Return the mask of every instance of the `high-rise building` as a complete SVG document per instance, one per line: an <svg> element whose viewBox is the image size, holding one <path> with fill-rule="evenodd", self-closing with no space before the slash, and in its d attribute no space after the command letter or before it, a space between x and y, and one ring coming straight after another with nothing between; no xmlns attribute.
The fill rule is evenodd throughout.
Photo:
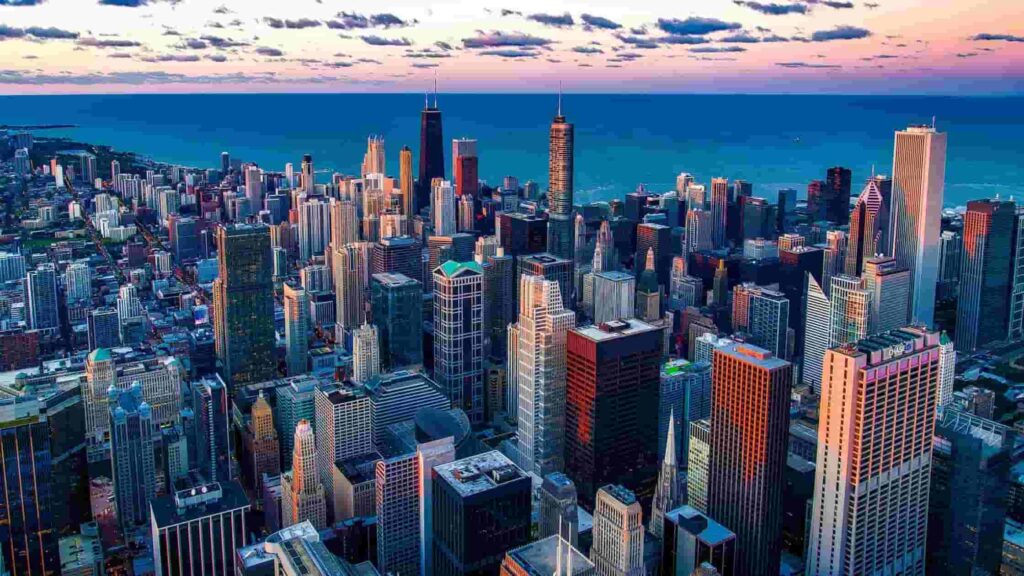
<svg viewBox="0 0 1024 576"><path fill-rule="evenodd" d="M288 376L304 374L308 368L308 342L310 327L310 300L306 291L286 283L283 287L283 304L285 320L286 363Z"/></svg>
<svg viewBox="0 0 1024 576"><path fill-rule="evenodd" d="M335 462L368 454L373 451L373 432L370 399L362 388L352 388L336 386L318 388L315 393L315 413L316 463L320 481L327 496L329 515L335 521L342 520L334 504L334 497L341 491L335 484Z"/></svg>
<svg viewBox="0 0 1024 576"><path fill-rule="evenodd" d="M330 214L330 245L333 251L350 243L359 242L359 228L358 211L355 202L331 198L329 210Z"/></svg>
<svg viewBox="0 0 1024 576"><path fill-rule="evenodd" d="M711 184L710 208L711 218L711 237L713 246L717 248L725 245L726 237L727 215L728 198L729 194L728 189L728 179L720 177L718 178L713 178Z"/></svg>
<svg viewBox="0 0 1024 576"><path fill-rule="evenodd" d="M826 350L831 346L831 303L818 282L812 274L806 273L805 295L803 299L805 304L804 312L805 322L802 362L802 382L811 386L815 392L819 392L821 387L822 367Z"/></svg>
<svg viewBox="0 0 1024 576"><path fill-rule="evenodd" d="M420 497L422 484L421 463L416 452L403 450L385 454L375 465L375 510L377 518L377 568L383 574L429 574L427 570L419 571L425 566L423 554L431 555L431 551L420 549L424 541L434 538L433 526L429 525L425 532L422 528L423 516L420 509L423 504Z"/></svg>
<svg viewBox="0 0 1024 576"><path fill-rule="evenodd" d="M688 254L714 248L714 236L711 212L701 207L688 210L686 217L684 248L684 253Z"/></svg>
<svg viewBox="0 0 1024 576"><path fill-rule="evenodd" d="M574 151L574 124L567 122L561 111L561 96L559 96L558 111L550 126L549 145L549 177L548 198L549 210L547 250L554 255L573 260L573 237Z"/></svg>
<svg viewBox="0 0 1024 576"><path fill-rule="evenodd" d="M510 340L517 343L516 364L510 371L509 385L517 387L518 393L518 449L523 467L541 475L564 469L565 409L566 387L566 340L568 331L575 327L575 314L563 306L558 283L538 276L522 275L520 281L520 307L518 323L509 326Z"/></svg>
<svg viewBox="0 0 1024 576"><path fill-rule="evenodd" d="M506 255L515 257L519 255L545 252L547 248L547 221L535 215L516 212L501 212L496 219L496 233Z"/></svg>
<svg viewBox="0 0 1024 576"><path fill-rule="evenodd" d="M116 309L108 307L93 309L87 317L88 346L91 351L100 348L110 348L117 347L120 343L119 323Z"/></svg>
<svg viewBox="0 0 1024 576"><path fill-rule="evenodd" d="M483 371L483 321L484 317L483 290L483 269L474 262L462 262L448 261L433 270L434 379L449 396L453 407L463 409L474 423L482 423L484 414Z"/></svg>
<svg viewBox="0 0 1024 576"><path fill-rule="evenodd" d="M708 485L711 448L711 425L709 419L702 419L691 422L688 432L689 436L687 487L687 493L689 504L702 513L706 513L708 500Z"/></svg>
<svg viewBox="0 0 1024 576"><path fill-rule="evenodd" d="M573 261L546 253L541 254L521 255L517 258L517 285L521 283L521 277L525 275L537 276L557 282L561 297L562 304L566 309L571 308L572 299L574 290L573 273Z"/></svg>
<svg viewBox="0 0 1024 576"><path fill-rule="evenodd" d="M531 490L531 478L497 450L434 466L432 476L433 571L436 576L462 576L497 573L506 552L530 541Z"/></svg>
<svg viewBox="0 0 1024 576"><path fill-rule="evenodd" d="M636 279L632 274L618 271L608 271L594 274L592 302L585 302L585 306L592 308L592 321L596 324L630 318L635 315Z"/></svg>
<svg viewBox="0 0 1024 576"><path fill-rule="evenodd" d="M402 274L417 281L422 281L422 247L419 241L409 236L395 236L382 239L373 245L372 267L371 274L390 273Z"/></svg>
<svg viewBox="0 0 1024 576"><path fill-rule="evenodd" d="M919 328L906 328L875 335L828 351L825 361L809 544L807 550L808 572L814 574L925 573L925 548L936 397L938 384L939 334ZM893 422L903 423L894 430Z"/></svg>
<svg viewBox="0 0 1024 576"><path fill-rule="evenodd" d="M658 433L659 439L658 459L663 460L666 456L667 439L671 433L676 452L675 457L682 469L687 467L689 444L689 428L690 422L709 417L711 409L711 367L708 361L692 362L681 359L674 359L663 364L660 375Z"/></svg>
<svg viewBox="0 0 1024 576"><path fill-rule="evenodd" d="M870 299L867 334L874 334L895 329L905 325L908 319L908 311L910 294L909 273L906 269L898 266L894 258L888 257L876 257L867 259L863 263L862 278Z"/></svg>
<svg viewBox="0 0 1024 576"><path fill-rule="evenodd" d="M249 459L247 474L257 494L261 492L264 475L275 476L280 474L280 452L278 435L274 422L274 414L262 391L260 391L256 401L252 406L247 430L245 434L246 448L245 452Z"/></svg>
<svg viewBox="0 0 1024 576"><path fill-rule="evenodd" d="M361 327L353 331L352 336L353 375L352 380L357 383L364 384L379 375L381 367L378 331L376 326L364 323Z"/></svg>
<svg viewBox="0 0 1024 576"><path fill-rule="evenodd" d="M708 514L736 533L736 573L753 576L778 574L781 558L782 489L789 421L789 407L792 365L763 349L745 344L733 344L715 350L713 358L713 396L711 422L710 465L708 484Z"/></svg>
<svg viewBox="0 0 1024 576"><path fill-rule="evenodd" d="M367 150L365 154L361 169L361 177L365 179L368 175L379 174L386 174L386 166L385 143L383 136L377 135L370 135L367 140Z"/></svg>
<svg viewBox="0 0 1024 576"><path fill-rule="evenodd" d="M148 513L153 547L153 559L156 576L169 576L183 574L239 574L241 556L235 551L248 545L249 532L246 520L251 506L242 488L236 481L200 485L155 498L152 502Z"/></svg>
<svg viewBox="0 0 1024 576"><path fill-rule="evenodd" d="M955 345L945 331L940 335L939 352L940 379L937 396L937 406L942 407L949 406L953 399L954 389L956 357Z"/></svg>
<svg viewBox="0 0 1024 576"><path fill-rule="evenodd" d="M326 198L318 196L300 196L298 206L298 236L299 256L301 260L308 261L323 254L332 238L331 213L331 207Z"/></svg>
<svg viewBox="0 0 1024 576"><path fill-rule="evenodd" d="M568 576L598 576L594 564L579 550L571 543L556 534L544 537L534 542L508 551L501 565L501 576L537 576L541 575Z"/></svg>
<svg viewBox="0 0 1024 576"><path fill-rule="evenodd" d="M310 376L301 376L286 379L287 385L277 389L276 421L281 447L281 454L287 459L293 451L293 441L296 428L300 420L306 420L313 424L315 419L315 393L321 382L318 378Z"/></svg>
<svg viewBox="0 0 1024 576"><path fill-rule="evenodd" d="M371 290L372 316L379 335L379 348L381 365L385 369L419 366L423 364L423 327L422 323L423 307L423 292L421 283L402 274L394 273L381 273L372 275Z"/></svg>
<svg viewBox="0 0 1024 576"><path fill-rule="evenodd" d="M405 370L401 370L380 376L364 385L370 403L373 444L383 451L387 436L387 430L389 426L414 419L421 410L430 409L446 411L452 407L446 394L431 380L423 374Z"/></svg>
<svg viewBox="0 0 1024 576"><path fill-rule="evenodd" d="M292 470L282 475L282 525L286 527L308 521L319 530L324 529L327 525L327 507L324 489L317 474L316 450L313 430L308 420L301 420L295 428L294 437L294 451L292 457Z"/></svg>
<svg viewBox="0 0 1024 576"><path fill-rule="evenodd" d="M67 266L64 273L64 281L65 289L64 294L67 302L91 301L91 275L88 263L74 262Z"/></svg>
<svg viewBox="0 0 1024 576"><path fill-rule="evenodd" d="M272 268L269 231L265 226L236 224L218 228L216 232L219 274L213 285L215 344L220 371L225 382L232 387L272 379L277 371L274 356L274 310Z"/></svg>
<svg viewBox="0 0 1024 576"><path fill-rule="evenodd" d="M898 264L910 271L911 293L910 317L912 321L930 325L933 321L936 285L938 280L939 240L943 200L946 157L946 134L936 131L934 126L911 126L905 130L896 132L893 162L892 195L887 253L895 257Z"/></svg>
<svg viewBox="0 0 1024 576"><path fill-rule="evenodd" d="M55 507L70 504L59 499L52 474L53 464L45 416L41 414L39 400L25 396L0 399L0 446L5 464L0 475L0 511L4 518L3 543L0 552L4 569L13 574L56 574L60 572L58 544L58 530L62 527L55 524Z"/></svg>
<svg viewBox="0 0 1024 576"><path fill-rule="evenodd" d="M1013 258L1017 220L1015 202L984 199L969 202L964 217L962 260L960 270L960 290L956 308L957 312L955 339L957 351L969 353L993 341L1007 339L1015 268Z"/></svg>
<svg viewBox="0 0 1024 576"><path fill-rule="evenodd" d="M419 573L425 576L433 576L434 572L434 516L433 493L434 489L433 474L433 469L438 466L450 463L455 460L455 448L452 436L419 443L416 448L416 468L419 522L418 526L419 546Z"/></svg>
<svg viewBox="0 0 1024 576"><path fill-rule="evenodd" d="M477 152L477 141L473 139L453 139L452 144L452 175L456 195L460 197L466 195L475 198L479 197L479 160Z"/></svg>
<svg viewBox="0 0 1024 576"><path fill-rule="evenodd" d="M135 384L128 390L110 389L109 410L111 437L111 465L118 522L126 537L136 527L147 523L150 500L156 496L156 477L154 443L155 430L151 408L143 399L141 384Z"/></svg>
<svg viewBox="0 0 1024 576"><path fill-rule="evenodd" d="M433 106L427 99L421 115L419 162L416 199L416 210L421 211L425 208L430 206L430 197L434 178L445 178L444 152L442 122L442 116L437 104L437 95L435 90Z"/></svg>
<svg viewBox="0 0 1024 576"><path fill-rule="evenodd" d="M413 157L412 150L407 146L403 146L400 151L399 160L399 183L402 197L401 200L401 210L402 214L411 219L416 211L415 206L414 187L415 183L413 173Z"/></svg>
<svg viewBox="0 0 1024 576"><path fill-rule="evenodd" d="M820 212L824 219L835 223L840 226L845 225L849 222L850 212L851 182L851 169L837 166L828 169L825 182L825 186L822 190Z"/></svg>
<svg viewBox="0 0 1024 576"><path fill-rule="evenodd" d="M598 489L593 517L593 546L591 550L591 558L600 576L641 576L645 574L644 555L644 534L641 505L633 492L619 485L609 484Z"/></svg>
<svg viewBox="0 0 1024 576"><path fill-rule="evenodd" d="M431 203L433 234L437 236L449 236L457 233L456 206L456 199L454 189L451 182L446 180L437 180L432 183L431 190Z"/></svg>
<svg viewBox="0 0 1024 576"><path fill-rule="evenodd" d="M41 265L35 269L27 272L25 279L24 293L27 301L28 328L54 333L59 329L59 303L56 270L52 264L47 263Z"/></svg>
<svg viewBox="0 0 1024 576"><path fill-rule="evenodd" d="M822 246L824 250L823 257L822 285L826 293L830 295L832 277L843 273L844 269L847 251L848 238L845 232L841 230L828 230L826 233L826 243Z"/></svg>
<svg viewBox="0 0 1024 576"><path fill-rule="evenodd" d="M663 526L666 514L680 505L685 498L684 489L679 477L679 468L675 443L676 432L674 411L670 411L669 422L663 460L651 507L651 517L648 530L657 537L662 539L663 533Z"/></svg>
<svg viewBox="0 0 1024 576"><path fill-rule="evenodd" d="M789 324L790 302L780 291L764 288L759 288L749 296L749 318L748 329L753 343L766 349L779 358L785 359L789 357Z"/></svg>
<svg viewBox="0 0 1024 576"><path fill-rule="evenodd" d="M709 573L724 576L735 576L735 567L736 537L734 533L691 506L684 505L666 513L663 528L661 564L661 574L665 576L700 576L703 572L698 572L701 566L710 566L717 571Z"/></svg>
<svg viewBox="0 0 1024 576"><path fill-rule="evenodd" d="M936 422L930 487L926 572L930 575L951 576L961 574L984 573L999 574L1002 549L1002 538L1006 515L1013 447L1017 434L1004 425L947 407Z"/></svg>
<svg viewBox="0 0 1024 576"><path fill-rule="evenodd" d="M1013 341L1024 339L1024 209L1018 209L1015 226L1011 280L1012 284L1010 302L1009 325L1007 339ZM945 283L945 279L940 270L940 286ZM945 233L942 239L945 240Z"/></svg>
<svg viewBox="0 0 1024 576"><path fill-rule="evenodd" d="M846 275L860 276L865 261L876 256L879 252L885 250L884 237L888 223L888 206L885 202L877 178L871 178L867 182L858 199L850 216L850 227L844 271Z"/></svg>
<svg viewBox="0 0 1024 576"><path fill-rule="evenodd" d="M599 325L570 330L567 340L567 379L565 462L567 475L576 483L581 503L592 508L598 487L611 483L626 485L644 497L652 496L657 474L657 444L658 393L662 350L662 329L635 319L609 321Z"/></svg>
<svg viewBox="0 0 1024 576"><path fill-rule="evenodd" d="M312 194L315 189L315 173L312 155L308 154L304 154L301 163L300 186L301 191L306 194Z"/></svg>
<svg viewBox="0 0 1024 576"><path fill-rule="evenodd" d="M201 474L210 482L227 482L233 479L230 441L231 435L230 420L231 416L227 388L220 379L215 376L211 378L205 378L193 384L193 396L192 401L194 420L195 458L195 463Z"/></svg>
<svg viewBox="0 0 1024 576"><path fill-rule="evenodd" d="M870 295L864 287L864 281L859 278L843 275L836 275L831 280L831 287L830 300L831 304L830 347L857 341L868 335L868 327L870 307Z"/></svg>
<svg viewBox="0 0 1024 576"><path fill-rule="evenodd" d="M335 248L332 256L333 274L335 285L336 309L336 331L338 335L337 341L346 342L344 336L360 326L365 322L365 307L364 298L365 284L364 280L365 272L368 268L366 260L367 253L363 248L366 243L350 243Z"/></svg>
<svg viewBox="0 0 1024 576"><path fill-rule="evenodd" d="M554 535L558 535L574 545L578 545L579 520L576 489L571 479L561 472L553 472L544 476L539 492L539 498L538 537L544 538Z"/></svg>

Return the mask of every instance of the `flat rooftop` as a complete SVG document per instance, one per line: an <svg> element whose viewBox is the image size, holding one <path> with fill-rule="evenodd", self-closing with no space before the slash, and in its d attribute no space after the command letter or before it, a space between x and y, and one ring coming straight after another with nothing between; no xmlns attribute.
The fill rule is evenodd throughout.
<svg viewBox="0 0 1024 576"><path fill-rule="evenodd" d="M526 474L501 452L495 450L434 467L434 471L441 477L462 496L469 496L484 492L513 480L526 477Z"/></svg>
<svg viewBox="0 0 1024 576"><path fill-rule="evenodd" d="M632 335L661 329L639 319L631 318L632 319L617 320L606 322L599 325L592 325L574 329L578 334L594 341L605 341Z"/></svg>
<svg viewBox="0 0 1024 576"><path fill-rule="evenodd" d="M557 561L559 546L559 535L553 535L509 551L507 555L532 576L550 576L556 573L556 568L560 565ZM562 570L567 572L569 554L571 554L572 575L578 574L593 573L594 565L586 556L563 540L562 545L563 558L561 564Z"/></svg>

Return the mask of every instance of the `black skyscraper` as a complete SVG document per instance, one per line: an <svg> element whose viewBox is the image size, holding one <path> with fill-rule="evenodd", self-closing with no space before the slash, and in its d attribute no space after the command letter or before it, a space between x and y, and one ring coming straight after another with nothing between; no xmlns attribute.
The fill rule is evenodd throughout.
<svg viewBox="0 0 1024 576"><path fill-rule="evenodd" d="M827 170L826 187L823 193L824 204L823 209L825 219L834 222L839 225L849 224L851 185L851 170L843 167L832 167Z"/></svg>
<svg viewBox="0 0 1024 576"><path fill-rule="evenodd" d="M445 178L442 120L441 112L437 105L436 87L433 105L427 102L421 114L421 130L418 180L416 184L416 210L419 211L430 204L431 183L434 178Z"/></svg>

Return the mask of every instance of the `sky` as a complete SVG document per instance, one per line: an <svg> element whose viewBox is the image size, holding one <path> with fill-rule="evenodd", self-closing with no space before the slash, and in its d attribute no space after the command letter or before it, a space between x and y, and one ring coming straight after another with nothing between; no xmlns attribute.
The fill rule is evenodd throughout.
<svg viewBox="0 0 1024 576"><path fill-rule="evenodd" d="M561 85L566 92L688 93L778 93L1024 95L1024 0L533 0L501 1L329 0L0 0L0 94L260 92L419 92L429 89L436 79L442 92L553 92Z"/></svg>

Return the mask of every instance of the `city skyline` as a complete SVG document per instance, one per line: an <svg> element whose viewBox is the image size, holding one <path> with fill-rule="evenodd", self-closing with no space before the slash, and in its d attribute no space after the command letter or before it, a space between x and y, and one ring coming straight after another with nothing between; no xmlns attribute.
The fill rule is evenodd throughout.
<svg viewBox="0 0 1024 576"><path fill-rule="evenodd" d="M886 2L795 0L780 3L755 0L721 0L672 8L623 6L607 1L586 4L526 2L512 8L496 3L425 8L412 3L395 5L386 12L364 0L339 8L313 0L302 0L284 8L278 3L234 0L99 0L87 10L76 0L23 0L0 4L0 49L8 64L0 74L0 93L23 94L101 92L427 92L434 77L450 92L555 92L557 75L568 92L1019 94L1024 92L1024 33L1012 0L999 0L979 9L959 0L890 0Z"/></svg>

